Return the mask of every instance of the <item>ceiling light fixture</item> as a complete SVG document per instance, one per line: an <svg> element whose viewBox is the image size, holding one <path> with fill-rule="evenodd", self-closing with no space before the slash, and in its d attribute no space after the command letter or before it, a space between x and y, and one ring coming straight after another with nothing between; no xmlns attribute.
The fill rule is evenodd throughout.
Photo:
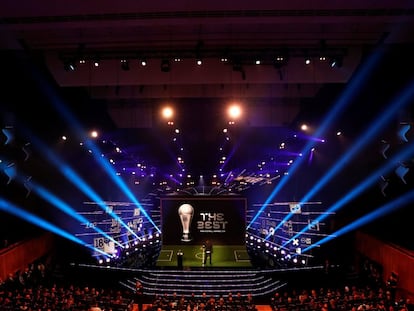
<svg viewBox="0 0 414 311"><path fill-rule="evenodd" d="M285 65L286 65L287 61L287 58L284 56L282 55L280 55L276 57L274 63L275 68L279 69Z"/></svg>
<svg viewBox="0 0 414 311"><path fill-rule="evenodd" d="M339 68L342 67L342 57L336 56L331 58L329 63L332 68L335 67Z"/></svg>
<svg viewBox="0 0 414 311"><path fill-rule="evenodd" d="M172 107L167 106L162 109L162 114L163 118L167 119L171 119L173 117L174 111Z"/></svg>
<svg viewBox="0 0 414 311"><path fill-rule="evenodd" d="M161 71L164 72L170 72L171 68L171 65L169 60L167 59L163 59L161 62Z"/></svg>
<svg viewBox="0 0 414 311"><path fill-rule="evenodd" d="M129 61L126 59L121 59L120 64L121 62L121 69L125 71L126 71L130 70Z"/></svg>
<svg viewBox="0 0 414 311"><path fill-rule="evenodd" d="M75 61L69 60L64 62L64 67L65 71L72 71L76 70L76 65Z"/></svg>

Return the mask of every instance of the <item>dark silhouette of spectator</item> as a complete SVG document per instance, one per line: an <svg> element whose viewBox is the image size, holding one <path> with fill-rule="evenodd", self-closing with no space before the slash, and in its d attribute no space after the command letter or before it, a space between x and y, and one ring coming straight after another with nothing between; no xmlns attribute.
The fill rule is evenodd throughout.
<svg viewBox="0 0 414 311"><path fill-rule="evenodd" d="M143 301L143 296L144 292L143 291L143 287L142 283L138 280L136 280L135 287L135 291L134 300L135 302L138 306L139 311L142 311Z"/></svg>
<svg viewBox="0 0 414 311"><path fill-rule="evenodd" d="M398 277L397 273L393 272L392 271L389 277L388 276L387 285L387 290L389 291L391 298L392 302L396 300L396 294L398 282Z"/></svg>

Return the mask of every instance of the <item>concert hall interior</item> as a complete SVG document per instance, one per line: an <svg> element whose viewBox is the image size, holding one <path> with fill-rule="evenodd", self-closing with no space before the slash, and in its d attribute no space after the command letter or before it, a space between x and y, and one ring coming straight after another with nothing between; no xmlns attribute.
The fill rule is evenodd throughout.
<svg viewBox="0 0 414 311"><path fill-rule="evenodd" d="M252 297L278 311L275 292L304 286L327 286L361 285L378 272L380 281L401 308L407 296L414 300L414 243L412 237L412 217L414 174L414 2L406 0L350 1L207 1L76 1L62 3L6 0L0 13L0 64L2 78L0 98L0 286L6 288L8 277L40 262L48 263L54 279L83 283L99 279L100 284L132 291L139 280L148 311L157 294L227 296L230 291ZM390 274L398 279L395 293L388 284ZM193 279L203 279L201 286Z"/></svg>

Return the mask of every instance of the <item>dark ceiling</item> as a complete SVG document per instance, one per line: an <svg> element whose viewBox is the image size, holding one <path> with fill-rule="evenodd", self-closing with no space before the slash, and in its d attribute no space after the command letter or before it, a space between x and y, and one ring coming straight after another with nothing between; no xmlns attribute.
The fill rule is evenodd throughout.
<svg viewBox="0 0 414 311"><path fill-rule="evenodd" d="M106 158L115 160L114 169L138 186L134 189L141 198L158 187L172 191L199 186L201 174L207 187L217 180L219 188L231 192L241 192L260 185L268 193L289 172L288 160L304 162L279 200L298 200L347 152L377 117L413 78L414 6L413 1L240 1L229 3L218 1L199 2L73 1L57 4L53 1L42 1L42 5L33 1L5 1L0 14L0 46L2 58L2 127L13 127L21 139L13 151L4 147L4 155L18 158L27 175L69 194L71 187L59 179L60 173L33 142L35 135L70 164L77 168L86 179L101 187L109 199L120 199L91 159L87 149L78 145L85 139L76 135L94 128L102 132L97 144ZM394 114L347 164L315 199L334 202L384 160L378 152L383 138L391 142L391 151L401 148L397 135L400 122L413 122L412 100ZM224 115L226 105L234 99L246 109L241 120L230 126ZM177 111L173 127L159 119L159 109L169 102ZM320 151L310 162L310 154L299 156L310 140L324 138L326 142L314 142ZM34 158L29 166L18 150L28 142ZM320 128L337 104L343 107L324 130ZM342 67L330 67L329 60L341 57ZM308 123L312 130L305 134L298 129L302 122ZM64 147L58 141L63 133L71 137ZM74 60L77 70L68 70L64 66ZM274 62L280 54L288 60L282 64ZM121 59L129 62L129 70L121 69ZM305 55L312 57L312 65L304 66ZM377 188L372 192L379 197L377 203L385 199ZM171 67L166 71L161 68L162 61L168 61ZM154 178L148 187L142 186L149 177ZM203 59L203 66L194 65L197 58ZM94 68L92 62L98 58L101 66ZM254 65L255 58L262 58L262 65ZM142 67L139 62L146 59L149 65ZM344 133L339 139L335 134L339 129ZM286 150L280 150L280 143L286 143ZM10 193L8 184L2 193ZM326 61L320 61L319 56L327 56ZM178 156L185 162L177 164ZM401 190L397 179L395 189ZM117 146L123 153L114 152ZM225 163L219 163L225 155Z"/></svg>

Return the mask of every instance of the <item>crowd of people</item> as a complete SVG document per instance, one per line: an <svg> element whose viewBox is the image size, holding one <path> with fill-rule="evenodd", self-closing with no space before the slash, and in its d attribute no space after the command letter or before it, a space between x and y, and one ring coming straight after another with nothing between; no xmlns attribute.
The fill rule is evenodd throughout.
<svg viewBox="0 0 414 311"><path fill-rule="evenodd" d="M97 286L83 275L77 275L70 278L61 277L57 278L54 269L41 261L37 261L21 271L14 274L10 274L8 278L0 281L0 310L51 311L179 311L214 311L258 311L255 299L251 294L244 295L229 292L225 295L196 295L192 293L188 295L167 294L161 292L154 297L144 296L142 284L138 282L134 288L123 287L119 284ZM413 311L413 305L410 300L395 294L396 281L395 274L391 275L392 282L382 282L378 275L378 270L369 265L365 275L361 276L362 283L345 285L339 281L336 287L334 281L325 287L303 289L287 287L280 288L270 295L267 305L274 311L378 311ZM368 275L375 273L375 277Z"/></svg>
<svg viewBox="0 0 414 311"><path fill-rule="evenodd" d="M313 310L326 311L414 311L414 306L409 298L397 293L398 281L398 274L394 271L384 282L382 267L376 263L366 258L361 258L360 264L355 279L351 280L341 279L336 279L328 272L324 281L325 286L317 288L316 287L283 289L276 291L271 299L271 306L274 311L309 311Z"/></svg>
<svg viewBox="0 0 414 311"><path fill-rule="evenodd" d="M220 311L257 311L257 309L252 295L250 294L244 296L239 293L234 294L230 292L226 295L217 295L219 296L212 295L208 296L205 292L200 297L196 297L194 294L188 295L180 295L174 294L169 296L165 294L163 295L157 295L153 301L146 306L144 310L151 311L174 311L172 310L181 311L201 311L205 310L211 311L215 310Z"/></svg>
<svg viewBox="0 0 414 311"><path fill-rule="evenodd" d="M372 288L369 286L362 287L352 286L346 286L342 288L324 288L308 290L277 292L271 300L271 306L274 311L282 311L286 310L293 311L308 310L331 311L366 311L370 310L383 311L413 311L413 305L409 299L402 299L394 300L390 291L387 287Z"/></svg>
<svg viewBox="0 0 414 311"><path fill-rule="evenodd" d="M118 288L114 289L106 288L99 288L78 285L65 282L55 282L50 276L44 275L37 278L36 273L37 269L31 270L29 269L23 278L21 272L10 276L0 284L0 310L5 311L25 310L26 311L121 311L132 310L133 300L133 296L130 291Z"/></svg>
<svg viewBox="0 0 414 311"><path fill-rule="evenodd" d="M188 296L175 294L171 295L161 294L154 297L143 297L142 286L138 281L135 290L118 287L114 288L82 286L65 282L57 282L51 277L43 273L42 262L25 269L24 273L20 272L10 276L0 284L0 310L5 311L23 310L28 311L136 311L162 311L183 310L188 311L192 310L243 311L257 311L252 295L243 296L239 293L234 295L230 292L225 296L208 296L204 294L197 298L194 294Z"/></svg>

